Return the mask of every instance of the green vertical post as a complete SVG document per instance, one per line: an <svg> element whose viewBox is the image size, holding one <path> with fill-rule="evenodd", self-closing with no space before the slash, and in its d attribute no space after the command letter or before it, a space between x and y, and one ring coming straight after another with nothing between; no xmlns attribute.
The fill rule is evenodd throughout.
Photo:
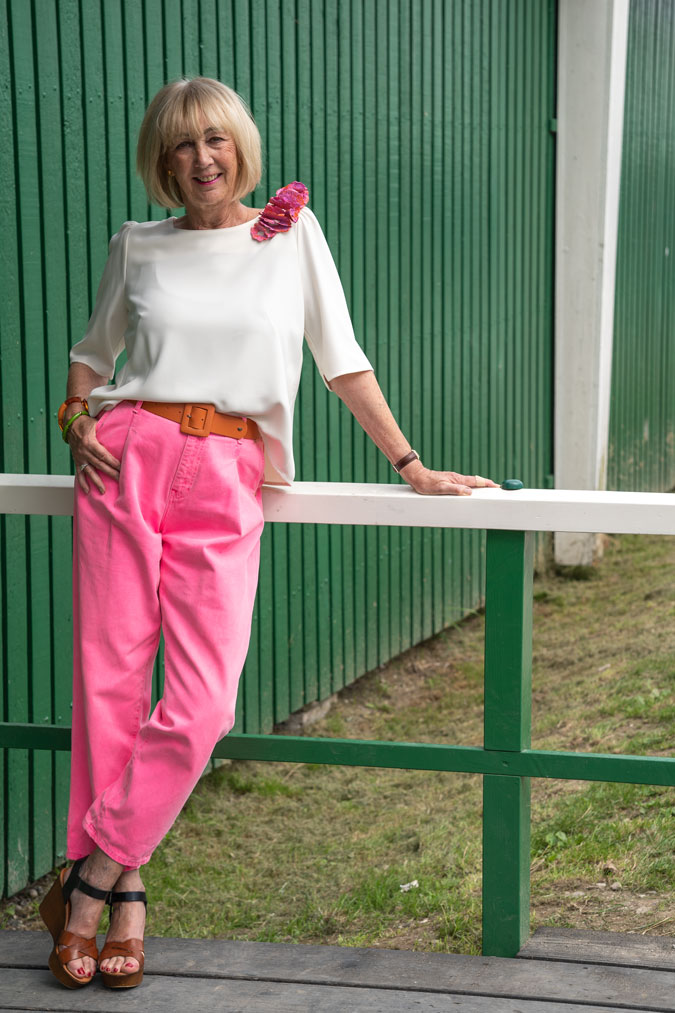
<svg viewBox="0 0 675 1013"><path fill-rule="evenodd" d="M489 531L487 538L486 583L485 676L484 748L517 752L530 747L531 723L532 595L534 536L533 532ZM485 775L483 779L483 955L514 957L529 934L530 874L530 779L506 775Z"/></svg>

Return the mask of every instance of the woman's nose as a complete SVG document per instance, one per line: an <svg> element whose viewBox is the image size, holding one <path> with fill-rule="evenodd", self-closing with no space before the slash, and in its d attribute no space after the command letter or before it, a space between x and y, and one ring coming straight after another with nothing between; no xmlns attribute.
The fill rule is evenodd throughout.
<svg viewBox="0 0 675 1013"><path fill-rule="evenodd" d="M210 153L207 145L203 142L196 141L195 146L195 161L200 166L206 165L210 163L211 159Z"/></svg>

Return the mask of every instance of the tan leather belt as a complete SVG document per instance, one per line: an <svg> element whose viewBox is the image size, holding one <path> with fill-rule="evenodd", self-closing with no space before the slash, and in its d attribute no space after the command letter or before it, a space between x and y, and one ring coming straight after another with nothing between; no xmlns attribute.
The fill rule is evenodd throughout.
<svg viewBox="0 0 675 1013"><path fill-rule="evenodd" d="M260 439L261 435L257 425L254 421L240 417L217 412L212 404L201 404L193 403L183 404L147 401L143 401L142 408L154 414L180 424L180 431L187 435L205 437L214 434L237 439Z"/></svg>

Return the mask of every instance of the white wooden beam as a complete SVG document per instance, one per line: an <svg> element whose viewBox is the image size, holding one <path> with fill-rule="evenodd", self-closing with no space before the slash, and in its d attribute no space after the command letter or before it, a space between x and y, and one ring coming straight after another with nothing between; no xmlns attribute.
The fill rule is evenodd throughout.
<svg viewBox="0 0 675 1013"><path fill-rule="evenodd" d="M654 493L527 489L511 492L495 489L476 490L470 497L427 497L416 494L408 486L349 483L297 482L292 487L266 486L262 489L266 522L305 523L547 531L633 533L675 535L675 494ZM12 475L0 475L0 513L68 515L72 513L73 477L67 476Z"/></svg>

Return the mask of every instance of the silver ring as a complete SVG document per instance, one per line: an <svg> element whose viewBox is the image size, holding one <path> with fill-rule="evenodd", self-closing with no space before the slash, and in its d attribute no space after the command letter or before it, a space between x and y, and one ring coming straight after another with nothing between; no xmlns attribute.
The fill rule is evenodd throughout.
<svg viewBox="0 0 675 1013"><path fill-rule="evenodd" d="M85 463L81 465L79 470L82 472L88 467L89 467L89 463L87 462L85 462Z"/></svg>

